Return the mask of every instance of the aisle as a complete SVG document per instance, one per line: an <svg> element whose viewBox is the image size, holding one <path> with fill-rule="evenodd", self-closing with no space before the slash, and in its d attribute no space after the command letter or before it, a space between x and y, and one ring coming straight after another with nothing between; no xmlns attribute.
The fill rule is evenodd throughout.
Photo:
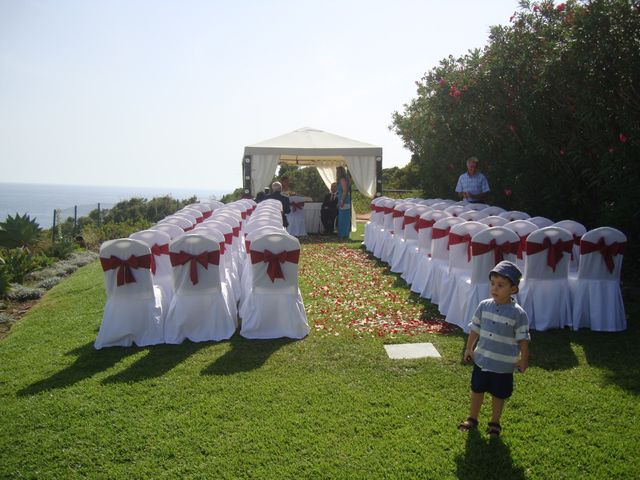
<svg viewBox="0 0 640 480"><path fill-rule="evenodd" d="M397 277L354 244L315 241L302 243L302 248L299 275L299 284L302 292L310 326L321 334L339 335L351 332L357 336L383 336L414 335L422 333L450 333L459 329L446 323L435 307L409 291L403 281L400 287Z"/></svg>

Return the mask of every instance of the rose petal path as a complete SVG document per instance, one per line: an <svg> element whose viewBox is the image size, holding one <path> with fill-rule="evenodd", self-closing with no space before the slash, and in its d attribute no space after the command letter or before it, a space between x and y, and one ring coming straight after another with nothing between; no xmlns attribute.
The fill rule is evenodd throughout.
<svg viewBox="0 0 640 480"><path fill-rule="evenodd" d="M338 335L350 330L357 336L387 336L414 335L424 333L451 333L457 328L447 323L441 317L427 314L423 305L417 300L412 299L409 291L393 286L396 277L387 273L387 268L381 266L361 249L349 248L343 244L331 242L303 242L299 268L299 281L301 288L306 294L304 298L307 315L313 328L320 334Z"/></svg>

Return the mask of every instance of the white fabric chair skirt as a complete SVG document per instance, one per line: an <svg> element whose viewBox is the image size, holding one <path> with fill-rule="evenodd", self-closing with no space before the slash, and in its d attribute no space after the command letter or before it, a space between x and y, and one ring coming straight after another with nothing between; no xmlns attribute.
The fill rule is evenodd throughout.
<svg viewBox="0 0 640 480"><path fill-rule="evenodd" d="M240 333L243 337L250 339L262 339L286 337L297 339L305 337L309 331L306 314L301 294L298 288L298 262L286 261L279 263L283 279L276 276L272 279L269 270L272 266L266 261L257 260L252 266L253 283L243 308ZM252 241L250 255L261 255L268 251L274 254L299 251L301 246L296 238L285 233L269 233L259 237Z"/></svg>
<svg viewBox="0 0 640 480"><path fill-rule="evenodd" d="M146 267L131 268L119 267L110 268L104 271L104 278L107 297L102 320L94 346L97 349L114 346L128 347L132 345L145 346L162 343L164 339L164 317L162 307L162 293L160 288L153 285L149 263ZM133 256L139 258L152 255L149 247L141 241L132 239L119 239L105 242L100 248L100 257L106 261L112 258L126 260ZM133 279L124 274L128 271Z"/></svg>
<svg viewBox="0 0 640 480"><path fill-rule="evenodd" d="M196 284L192 275L192 260L182 264L174 264L173 271L175 293L165 321L165 343L178 344L187 339L195 342L224 340L230 338L237 328L237 322L234 299L226 284L221 282L221 274L219 265L223 259L218 257L218 265L211 263L206 268L195 260ZM177 255L181 252L191 255L197 255L207 252L219 252L219 240L213 237L205 234L189 234L174 240L170 245L170 252Z"/></svg>

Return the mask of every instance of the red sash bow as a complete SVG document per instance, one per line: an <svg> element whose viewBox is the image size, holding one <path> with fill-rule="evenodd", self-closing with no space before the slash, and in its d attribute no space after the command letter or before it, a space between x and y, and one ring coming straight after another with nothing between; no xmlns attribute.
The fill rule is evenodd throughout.
<svg viewBox="0 0 640 480"><path fill-rule="evenodd" d="M571 253L573 244L573 239L567 241L559 240L552 244L551 238L546 237L541 244L528 241L526 243L526 251L527 255L535 254L547 250L547 265L551 267L554 272L558 263L560 262L563 256L563 253Z"/></svg>
<svg viewBox="0 0 640 480"><path fill-rule="evenodd" d="M383 211L385 215L393 212L393 208L391 207L383 207Z"/></svg>
<svg viewBox="0 0 640 480"><path fill-rule="evenodd" d="M302 210L304 206L305 203L303 202L297 202L291 201L290 204L292 213L297 211L298 210Z"/></svg>
<svg viewBox="0 0 640 480"><path fill-rule="evenodd" d="M449 234L450 228L440 229L442 228L432 228L432 239L437 239L447 237Z"/></svg>
<svg viewBox="0 0 640 480"><path fill-rule="evenodd" d="M435 220L428 220L417 217L415 229L418 231L425 228L431 228L435 224Z"/></svg>
<svg viewBox="0 0 640 480"><path fill-rule="evenodd" d="M517 255L519 249L520 243L519 241L511 242L506 242L502 244L498 244L496 240L493 239L487 244L475 242L471 242L471 252L473 256L478 256L493 251L495 264L496 264L504 260L504 254L512 254Z"/></svg>
<svg viewBox="0 0 640 480"><path fill-rule="evenodd" d="M450 246L465 243L467 244L466 251L467 249L467 262L471 262L471 235L469 234L460 235L453 233L449 233L448 250Z"/></svg>
<svg viewBox="0 0 640 480"><path fill-rule="evenodd" d="M203 212L203 219L207 219L210 218L213 213L213 211L209 211L207 212Z"/></svg>
<svg viewBox="0 0 640 480"><path fill-rule="evenodd" d="M280 264L286 262L294 263L297 264L299 260L300 250L285 251L275 254L268 250L263 252L251 250L250 253L252 264L263 262L268 263L267 273L272 282L274 282L276 278L285 279Z"/></svg>
<svg viewBox="0 0 640 480"><path fill-rule="evenodd" d="M582 255L599 251L601 254L605 263L609 273L613 273L614 267L614 256L620 254L624 255L626 248L626 242L614 242L608 245L605 242L604 238L602 236L597 243L582 240L580 243L580 252Z"/></svg>
<svg viewBox="0 0 640 480"><path fill-rule="evenodd" d="M136 281L131 269L143 268L147 269L151 269L152 256L149 254L138 256L131 255L128 259L124 260L112 255L108 258L100 257L101 264L104 271L112 270L117 268L117 286L121 286L128 283L135 283Z"/></svg>
<svg viewBox="0 0 640 480"><path fill-rule="evenodd" d="M412 224L414 225L414 229L417 230L417 222L419 218L419 215L415 216L409 216L405 215L404 218L403 224L403 228L407 228L405 227Z"/></svg>
<svg viewBox="0 0 640 480"><path fill-rule="evenodd" d="M173 267L184 265L188 262L190 262L190 278L193 285L195 285L199 282L197 270L198 263L208 270L208 264L219 265L220 255L220 251L203 252L199 254L195 255L182 251L178 252L180 253L170 252L170 260Z"/></svg>
<svg viewBox="0 0 640 480"><path fill-rule="evenodd" d="M392 217L395 218L401 217L404 216L404 211L396 210L394 209L392 212Z"/></svg>
<svg viewBox="0 0 640 480"><path fill-rule="evenodd" d="M155 276L156 270L156 264L155 257L162 255L169 255L169 245L167 244L160 245L156 243L151 248L152 257L151 258L151 271Z"/></svg>
<svg viewBox="0 0 640 480"><path fill-rule="evenodd" d="M233 236L233 232L229 232L231 233L227 233L223 234L225 241L226 244L230 245L232 244Z"/></svg>
<svg viewBox="0 0 640 480"><path fill-rule="evenodd" d="M520 239L517 252L517 258L522 260L523 256L523 252L526 252L526 242L528 235L527 233L526 235L520 236L519 234L519 239Z"/></svg>

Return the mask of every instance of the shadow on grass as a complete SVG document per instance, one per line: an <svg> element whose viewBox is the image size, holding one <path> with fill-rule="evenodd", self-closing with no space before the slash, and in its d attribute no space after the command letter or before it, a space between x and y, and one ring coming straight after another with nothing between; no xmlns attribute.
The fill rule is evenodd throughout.
<svg viewBox="0 0 640 480"><path fill-rule="evenodd" d="M126 357L138 352L143 349L135 347L127 348L116 347L99 350L95 349L92 341L67 353L67 355L76 355L77 357L73 364L47 378L34 383L17 392L19 396L28 396L37 394L48 390L67 387L83 380L112 367Z"/></svg>
<svg viewBox="0 0 640 480"><path fill-rule="evenodd" d="M456 458L457 470L457 477L464 480L471 479L502 478L514 480L525 479L524 468L514 466L509 447L503 443L500 438L487 440L481 434L478 429L473 429L467 433L465 452Z"/></svg>
<svg viewBox="0 0 640 480"><path fill-rule="evenodd" d="M245 339L236 333L230 340L231 348L213 363L202 371L202 375L231 375L242 372L250 371L261 367L271 355L279 349L288 344L297 341L292 339L286 338L263 340L249 340Z"/></svg>
<svg viewBox="0 0 640 480"><path fill-rule="evenodd" d="M174 368L189 357L203 348L210 346L213 342L203 342L195 343L187 340L178 345L156 345L149 349L148 354L138 360L124 370L113 375L103 380L102 384L117 383L126 383L142 381L147 379L160 377Z"/></svg>

